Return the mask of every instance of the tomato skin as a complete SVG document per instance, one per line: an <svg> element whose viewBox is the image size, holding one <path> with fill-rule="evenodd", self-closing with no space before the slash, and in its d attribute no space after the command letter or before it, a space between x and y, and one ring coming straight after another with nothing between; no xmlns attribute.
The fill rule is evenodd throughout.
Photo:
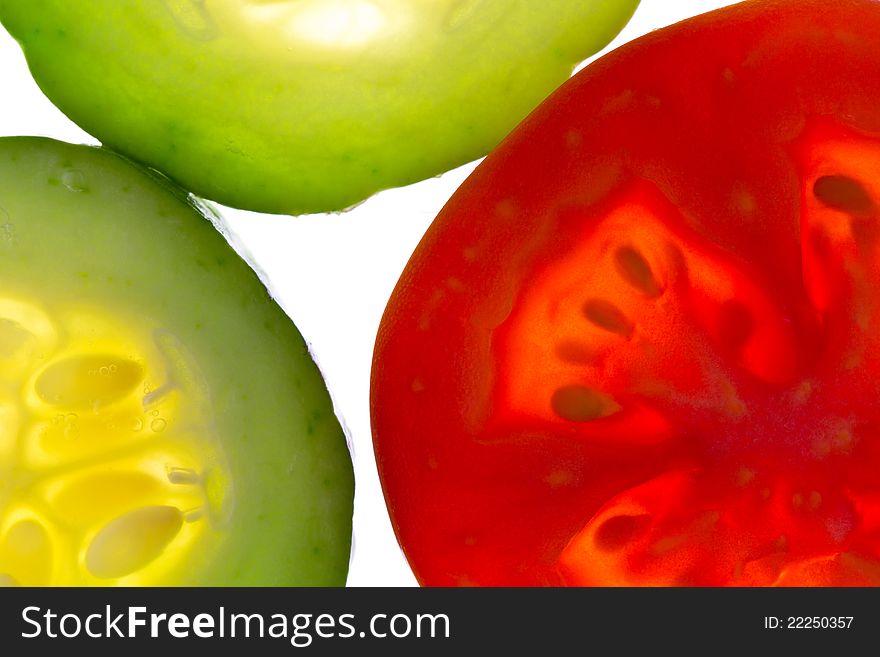
<svg viewBox="0 0 880 657"><path fill-rule="evenodd" d="M491 154L448 203L417 248L385 311L374 354L371 408L378 464L395 531L420 582L427 585L656 585L879 584L877 487L880 353L873 291L880 277L871 228L880 164L880 67L880 3L869 0L754 0L691 19L628 44L594 63L553 94ZM582 311L595 327L603 323L600 376L552 358L583 303L611 302ZM587 398L569 403L593 419L566 421L566 402L550 402L551 393L572 384ZM859 180L870 201L863 212L844 182ZM614 253L632 282L610 283ZM681 539L666 561L655 555L672 535ZM659 380L686 392L677 398L657 393ZM604 529L598 523L615 503L623 511ZM654 359L632 355L655 338ZM845 219L853 230L842 237L833 231ZM617 296L590 295L605 286Z"/></svg>

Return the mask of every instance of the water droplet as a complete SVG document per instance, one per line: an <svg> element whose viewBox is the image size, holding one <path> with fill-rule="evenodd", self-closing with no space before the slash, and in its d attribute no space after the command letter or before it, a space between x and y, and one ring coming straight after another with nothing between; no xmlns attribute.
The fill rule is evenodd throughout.
<svg viewBox="0 0 880 657"><path fill-rule="evenodd" d="M166 7L171 14L179 29L192 38L205 41L216 38L217 32L214 22L205 5L204 0L163 0Z"/></svg>
<svg viewBox="0 0 880 657"><path fill-rule="evenodd" d="M165 420L160 418L152 420L150 426L151 430L156 433L162 432L166 428L167 424Z"/></svg>
<svg viewBox="0 0 880 657"><path fill-rule="evenodd" d="M85 175L81 171L74 169L65 169L61 175L61 182L68 190L77 193L87 191L88 187Z"/></svg>
<svg viewBox="0 0 880 657"><path fill-rule="evenodd" d="M144 422L141 418L137 417L132 420L131 425L131 430L134 432L138 432L142 430L144 426Z"/></svg>

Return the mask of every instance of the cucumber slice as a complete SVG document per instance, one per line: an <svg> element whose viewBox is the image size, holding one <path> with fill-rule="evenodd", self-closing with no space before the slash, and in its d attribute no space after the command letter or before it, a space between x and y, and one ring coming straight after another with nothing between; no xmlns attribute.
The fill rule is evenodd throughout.
<svg viewBox="0 0 880 657"><path fill-rule="evenodd" d="M353 486L349 453L327 391L299 333L253 273L180 189L109 151L37 138L0 138L0 583L28 585L340 585L345 582L350 550Z"/></svg>
<svg viewBox="0 0 880 657"><path fill-rule="evenodd" d="M380 190L424 179L484 155L545 96L568 77L576 63L603 47L627 22L639 0L246 0L0 0L0 20L21 44L33 74L47 96L84 129L110 147L167 173L195 194L237 207L272 213L295 213L342 210Z"/></svg>

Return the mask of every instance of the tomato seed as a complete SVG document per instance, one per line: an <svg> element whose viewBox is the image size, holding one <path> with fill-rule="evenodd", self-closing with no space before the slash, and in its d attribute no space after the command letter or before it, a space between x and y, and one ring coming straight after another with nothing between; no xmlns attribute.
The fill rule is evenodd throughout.
<svg viewBox="0 0 880 657"><path fill-rule="evenodd" d="M586 318L592 323L598 327L607 331L629 338L632 336L634 327L632 323L623 313L619 308L612 303L601 299L590 299L583 305L583 311Z"/></svg>
<svg viewBox="0 0 880 657"><path fill-rule="evenodd" d="M556 390L551 399L551 405L555 414L563 419L574 422L586 422L610 415L620 409L615 402L604 395L588 387L577 385L571 385Z"/></svg>
<svg viewBox="0 0 880 657"><path fill-rule="evenodd" d="M620 515L609 518L597 528L594 539L597 547L606 551L613 551L621 549L645 530L649 524L650 516L646 514L638 515Z"/></svg>
<svg viewBox="0 0 880 657"><path fill-rule="evenodd" d="M831 208L855 215L863 215L868 213L873 209L874 205L868 193L860 182L848 176L840 175L829 175L818 178L813 185L814 196L822 203Z"/></svg>
<svg viewBox="0 0 880 657"><path fill-rule="evenodd" d="M641 253L632 247L626 246L618 248L615 254L615 261L618 272L626 282L647 296L653 298L660 296L661 291L652 271L650 265Z"/></svg>

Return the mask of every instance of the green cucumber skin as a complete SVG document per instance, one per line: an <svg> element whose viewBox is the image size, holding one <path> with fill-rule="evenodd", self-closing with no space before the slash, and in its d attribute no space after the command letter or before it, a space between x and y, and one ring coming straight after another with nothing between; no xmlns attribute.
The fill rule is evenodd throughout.
<svg viewBox="0 0 880 657"><path fill-rule="evenodd" d="M228 532L205 563L194 563L181 580L161 584L225 586L340 586L345 584L350 554L354 476L347 444L323 380L295 326L272 299L252 270L241 260L207 218L186 201L186 193L107 149L65 144L45 138L0 137L0 204L5 240L0 243L0 293L67 300L153 319L182 343L201 368L210 396L216 432L232 481Z"/></svg>
<svg viewBox="0 0 880 657"><path fill-rule="evenodd" d="M34 77L48 97L73 120L107 146L166 173L196 195L238 208L285 214L343 210L383 189L423 180L486 154L532 109L569 76L575 64L605 46L631 17L639 0L486 0L474 3L455 30L433 29L415 35L405 45L325 53L271 51L212 19L212 8L230 0L45 0L0 0L0 21L21 44Z"/></svg>

